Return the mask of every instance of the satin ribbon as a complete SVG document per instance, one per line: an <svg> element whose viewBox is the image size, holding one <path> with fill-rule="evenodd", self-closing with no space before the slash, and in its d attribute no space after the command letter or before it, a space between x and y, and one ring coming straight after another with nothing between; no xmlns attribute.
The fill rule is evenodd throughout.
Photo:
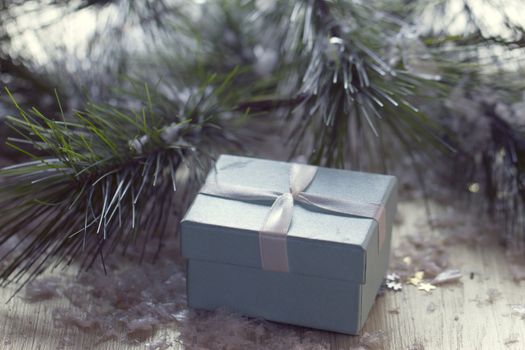
<svg viewBox="0 0 525 350"><path fill-rule="evenodd" d="M287 236L293 217L293 208L295 202L306 204L329 212L373 219L378 223L379 235L379 248L381 248L386 236L385 212L383 204L363 203L326 197L304 192L312 182L317 172L317 167L313 166L293 163L291 167L290 176L290 191L285 193L237 185L226 185L213 182L206 182L200 192L201 194L236 200L251 201L274 200L259 232L261 263L263 270L289 272L289 263L287 251Z"/></svg>

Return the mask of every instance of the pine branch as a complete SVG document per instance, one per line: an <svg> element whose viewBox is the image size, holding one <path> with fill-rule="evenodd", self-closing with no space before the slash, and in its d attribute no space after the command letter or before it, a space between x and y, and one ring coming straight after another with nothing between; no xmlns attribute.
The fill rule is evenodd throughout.
<svg viewBox="0 0 525 350"><path fill-rule="evenodd" d="M490 121L492 139L481 151L482 164L478 164L475 158L469 161L477 167L482 166L484 170L483 186L488 202L489 214L504 224L503 235L503 241L512 250L519 251L525 247L525 129L514 127L497 115L494 109L494 105L490 106L486 105L485 109ZM475 183L480 178L469 178L469 184Z"/></svg>
<svg viewBox="0 0 525 350"><path fill-rule="evenodd" d="M525 175L525 126L521 117L524 102L521 96L516 96L504 90L495 91L484 87L473 88L456 89L454 96L450 97L448 107L451 109L444 112L445 117L453 115L454 121L444 120L455 126L454 130L462 141L459 146L455 159L455 169L448 174L450 182L464 193L469 193L471 198L496 222L502 224L501 241L507 244L511 251L525 248ZM483 196L484 200L480 201L478 196Z"/></svg>
<svg viewBox="0 0 525 350"><path fill-rule="evenodd" d="M296 111L296 126L291 130L290 137L295 153L307 152L312 163L343 167L348 165L348 159L356 166L359 162L359 150L355 150L353 145L376 144L370 146L377 148L376 142L368 140L381 137L379 124L395 125L412 143L431 145L443 149L451 149L450 145L440 136L445 132L441 127L423 114L413 103L443 96L452 78L437 60L430 60L422 55L416 59L424 60L419 66L409 66L406 60L401 64L384 57L396 47L395 40L405 22L363 4L348 3L343 1L328 2L321 0L297 2L293 8L292 23L285 46L290 50L290 61L303 62L303 70L296 75L303 78L299 82L297 96L306 96ZM349 143L356 136L359 141ZM430 51L424 51L424 55L430 55Z"/></svg>
<svg viewBox="0 0 525 350"><path fill-rule="evenodd" d="M181 213L191 195L205 175L217 152L236 146L231 138L222 132L220 126L223 106L217 104L219 92L227 93L225 84L210 89L201 88L183 104L174 103L147 87L143 90L139 108L133 109L91 103L82 111L60 121L50 119L35 109L24 110L12 99L21 117L9 117L8 121L19 137L8 140L11 146L30 157L33 161L1 169L0 177L0 246L15 239L16 245L0 258L4 264L0 272L3 285L21 281L20 288L50 266L68 265L73 261L80 261L83 268L89 268L98 257L103 263L103 256L137 241L138 236L145 236L145 245L149 236L163 234L166 221L175 208ZM46 154L37 156L30 148ZM178 194L176 203L173 195L176 190Z"/></svg>

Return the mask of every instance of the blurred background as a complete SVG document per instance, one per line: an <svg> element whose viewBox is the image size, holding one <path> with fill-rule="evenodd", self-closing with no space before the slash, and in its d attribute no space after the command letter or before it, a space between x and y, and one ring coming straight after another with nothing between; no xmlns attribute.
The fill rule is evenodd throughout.
<svg viewBox="0 0 525 350"><path fill-rule="evenodd" d="M247 0L215 1L156 0L134 1L106 0L0 0L0 85L5 86L22 108L35 108L49 119L69 118L92 102L125 108L139 107L142 100L129 91L138 83L153 87L168 104L162 111L168 124L170 110L178 114L191 96L214 77L222 81L230 79L227 98L220 99L222 135L210 147L222 151L286 159L304 155L314 164L393 173L401 177L405 190L415 196L431 195L440 200L468 202L501 224L500 242L520 249L525 244L525 42L523 1L519 0L449 0L297 1ZM7 117L19 115L16 106L5 89L0 95L0 163L5 166L29 160L26 154L5 144L12 138L16 141L16 132L8 126ZM45 148L34 150L41 157L49 156ZM134 131L129 133L129 141L141 136ZM16 146L25 149L35 146L26 143Z"/></svg>

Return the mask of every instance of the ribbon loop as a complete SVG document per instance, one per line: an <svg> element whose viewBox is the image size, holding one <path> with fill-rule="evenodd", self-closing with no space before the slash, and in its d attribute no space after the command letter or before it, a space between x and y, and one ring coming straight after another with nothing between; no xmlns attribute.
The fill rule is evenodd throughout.
<svg viewBox="0 0 525 350"><path fill-rule="evenodd" d="M306 189L310 184L313 180L317 172L317 167L313 166L293 163L291 167L290 176L290 191L295 198L297 195L306 190Z"/></svg>

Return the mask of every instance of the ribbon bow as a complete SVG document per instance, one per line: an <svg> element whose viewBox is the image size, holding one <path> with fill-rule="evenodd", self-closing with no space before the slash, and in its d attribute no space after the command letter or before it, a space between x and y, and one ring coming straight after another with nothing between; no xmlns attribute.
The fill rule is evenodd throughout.
<svg viewBox="0 0 525 350"><path fill-rule="evenodd" d="M318 167L294 163L291 167L290 176L290 191L285 193L237 185L225 185L213 182L206 182L200 192L202 194L237 200L255 201L260 200L274 200L273 204L270 209L259 232L261 263L263 270L289 272L289 264L287 250L287 236L292 220L294 203L297 202L305 204L334 213L356 216L374 219L378 223L379 233L379 247L381 247L386 235L386 228L383 204L363 203L326 197L304 192L312 182L317 172Z"/></svg>

